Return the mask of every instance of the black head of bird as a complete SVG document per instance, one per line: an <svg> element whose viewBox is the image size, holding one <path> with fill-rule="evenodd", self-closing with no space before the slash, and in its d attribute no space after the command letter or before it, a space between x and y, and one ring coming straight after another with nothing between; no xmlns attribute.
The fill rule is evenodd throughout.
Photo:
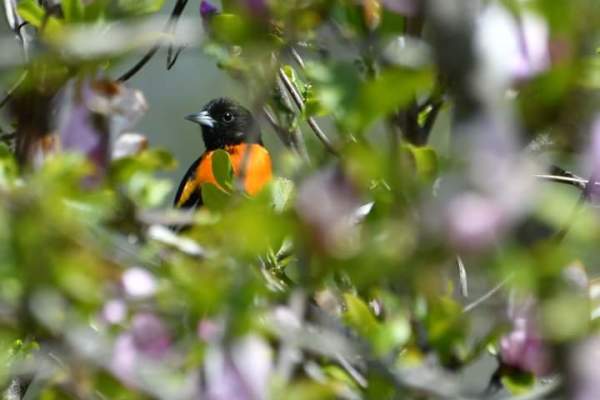
<svg viewBox="0 0 600 400"><path fill-rule="evenodd" d="M185 117L185 119L197 123L201 126L203 138L207 150L213 150L242 143L261 143L260 132L258 125L250 111L234 101L226 98L218 98L206 104L200 112L191 114Z"/></svg>

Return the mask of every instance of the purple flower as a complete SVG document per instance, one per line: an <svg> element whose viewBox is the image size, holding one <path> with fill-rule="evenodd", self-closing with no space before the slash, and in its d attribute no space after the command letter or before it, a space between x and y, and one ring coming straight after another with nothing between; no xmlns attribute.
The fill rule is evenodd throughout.
<svg viewBox="0 0 600 400"><path fill-rule="evenodd" d="M124 130L135 124L147 109L147 104L142 93L136 90L131 90L120 84L106 80L97 80L85 79L78 81L72 80L64 88L58 97L58 113L54 124L60 136L60 144L64 150L82 153L95 167L94 176L89 179L92 183L105 173L110 157L110 146L111 138L116 136Z"/></svg>
<svg viewBox="0 0 600 400"><path fill-rule="evenodd" d="M505 214L502 208L492 200L476 193L464 193L451 200L447 210L447 218L449 236L454 245L464 250L476 250L487 247L493 243L501 232L504 224Z"/></svg>
<svg viewBox="0 0 600 400"><path fill-rule="evenodd" d="M251 14L258 16L267 14L268 10L268 6L265 0L245 0L245 4L247 9L249 10Z"/></svg>
<svg viewBox="0 0 600 400"><path fill-rule="evenodd" d="M532 329L528 327L528 322L522 319L519 319L514 322L514 327L512 331L501 339L500 346L500 353L502 362L506 365L528 372L530 372L537 376L543 376L547 375L552 371L550 359L546 345L540 336Z"/></svg>
<svg viewBox="0 0 600 400"><path fill-rule="evenodd" d="M523 371L532 373L537 376L545 376L549 374L553 371L552 361L550 351L540 333L535 320L536 312L536 306L535 302L532 298L528 298L509 308L509 316L513 322L513 330L500 339L500 358L503 364Z"/></svg>
<svg viewBox="0 0 600 400"><path fill-rule="evenodd" d="M107 322L111 324L118 324L124 321L127 314L127 307L124 301L115 299L113 299L105 303L102 310L102 318Z"/></svg>
<svg viewBox="0 0 600 400"><path fill-rule="evenodd" d="M414 15L417 11L417 5L415 0L382 0L382 5L387 9L396 13L406 15Z"/></svg>
<svg viewBox="0 0 600 400"><path fill-rule="evenodd" d="M133 338L130 333L125 333L118 336L113 347L113 354L110 363L110 369L115 376L125 383L131 384L135 381L136 361L138 357L138 351L135 346Z"/></svg>
<svg viewBox="0 0 600 400"><path fill-rule="evenodd" d="M217 7L212 4L208 1L206 0L202 0L200 6L200 14L202 18L207 18L212 16L218 13L218 11Z"/></svg>
<svg viewBox="0 0 600 400"><path fill-rule="evenodd" d="M242 400L260 400L268 398L268 384L272 369L272 354L271 349L265 341L255 336L250 336L240 340L226 348L215 346L208 348L205 359L205 385L202 398L209 400L227 400L231 399Z"/></svg>
<svg viewBox="0 0 600 400"><path fill-rule="evenodd" d="M155 357L160 357L164 355L170 346L171 342L170 336L167 329L161 320L154 314L147 312L135 315L132 322L131 331L136 348L142 353L148 356Z"/></svg>
<svg viewBox="0 0 600 400"><path fill-rule="evenodd" d="M573 397L574 400L596 400L600 393L600 371L598 367L600 364L600 336L596 335L577 345L573 353L571 354L570 363L573 381L571 386L574 390Z"/></svg>
<svg viewBox="0 0 600 400"><path fill-rule="evenodd" d="M197 331L198 337L202 340L206 342L213 342L222 336L223 332L223 325L216 321L209 319L202 319L197 326Z"/></svg>
<svg viewBox="0 0 600 400"><path fill-rule="evenodd" d="M119 335L114 343L112 356L109 364L111 372L118 378L129 385L136 386L138 376L141 369L148 365L148 361L163 361L168 354L171 344L171 339L168 330L160 319L155 315L149 312L143 312L134 316L129 330Z"/></svg>

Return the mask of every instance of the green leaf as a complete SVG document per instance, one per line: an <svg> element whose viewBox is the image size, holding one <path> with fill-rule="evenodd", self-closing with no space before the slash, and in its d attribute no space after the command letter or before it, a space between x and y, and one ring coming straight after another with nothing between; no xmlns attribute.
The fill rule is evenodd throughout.
<svg viewBox="0 0 600 400"><path fill-rule="evenodd" d="M226 190L231 190L233 186L233 171L229 155L226 151L222 150L217 150L212 153L212 166L213 174L217 182L220 187Z"/></svg>
<svg viewBox="0 0 600 400"><path fill-rule="evenodd" d="M436 151L430 147L421 147L410 145L405 145L406 149L409 151L413 158L415 165L417 176L426 180L432 180L437 176L439 169L439 163Z"/></svg>
<svg viewBox="0 0 600 400"><path fill-rule="evenodd" d="M166 179L158 179L149 173L140 171L132 175L127 181L127 187L129 195L139 204L146 207L158 207L166 198L172 188L171 181Z"/></svg>
<svg viewBox="0 0 600 400"><path fill-rule="evenodd" d="M18 177L18 167L13 155L9 148L4 144L0 142L0 185L5 187L10 184L14 182Z"/></svg>
<svg viewBox="0 0 600 400"><path fill-rule="evenodd" d="M344 315L344 319L347 324L351 326L360 334L366 338L370 338L375 335L379 327L378 321L376 320L368 306L359 298L349 293L344 293L344 299L346 304L347 310Z"/></svg>
<svg viewBox="0 0 600 400"><path fill-rule="evenodd" d="M65 21L70 22L84 22L84 7L81 0L61 0L62 8Z"/></svg>
<svg viewBox="0 0 600 400"><path fill-rule="evenodd" d="M504 387L510 392L514 395L522 394L527 392L531 390L535 383L535 378L533 374L519 371L511 370L510 373L505 374L501 377L501 381Z"/></svg>
<svg viewBox="0 0 600 400"><path fill-rule="evenodd" d="M169 170L175 168L178 163L168 151L160 149L148 149L139 154L131 156L120 158L112 162L109 175L118 181L124 181L131 178L131 176L140 171L151 172L162 170Z"/></svg>
<svg viewBox="0 0 600 400"><path fill-rule="evenodd" d="M411 327L407 316L398 315L390 321L386 321L385 324L381 324L381 327L378 331L374 341L374 346L377 354L386 354L393 349L406 344L411 336Z"/></svg>
<svg viewBox="0 0 600 400"><path fill-rule="evenodd" d="M283 178L275 178L271 184L271 190L272 200L273 206L276 212L281 212L286 209L289 204L292 197L294 193L294 184L291 180Z"/></svg>
<svg viewBox="0 0 600 400"><path fill-rule="evenodd" d="M243 42L248 39L249 35L251 35L251 27L247 21L246 21L238 15L226 13L221 13L212 17L210 22L212 34L217 40L226 43L238 43Z"/></svg>
<svg viewBox="0 0 600 400"><path fill-rule="evenodd" d="M119 8L125 12L130 15L141 15L154 13L159 11L164 4L164 0L119 0L118 3Z"/></svg>
<svg viewBox="0 0 600 400"><path fill-rule="evenodd" d="M86 5L85 4L84 13L84 20L88 22L102 21L104 19L110 4L112 0L96 0Z"/></svg>
<svg viewBox="0 0 600 400"><path fill-rule="evenodd" d="M21 18L22 18L36 28L40 28L44 19L45 13L44 9L34 0L23 0L19 2L18 1L17 10Z"/></svg>
<svg viewBox="0 0 600 400"><path fill-rule="evenodd" d="M226 192L220 189L216 186L210 183L208 183L201 186L201 191L203 203L211 210L223 210L227 205L230 199L230 195Z"/></svg>
<svg viewBox="0 0 600 400"><path fill-rule="evenodd" d="M344 122L349 129L359 131L364 129L381 117L389 115L394 111L408 104L411 100L415 98L418 92L430 90L433 83L432 75L430 71L419 71L402 68L391 68L381 73L377 78L364 83L360 88L357 100L353 107L351 115Z"/></svg>
<svg viewBox="0 0 600 400"><path fill-rule="evenodd" d="M287 64L282 67L284 73L289 79L292 83L296 84L296 75L294 69L289 65Z"/></svg>
<svg viewBox="0 0 600 400"><path fill-rule="evenodd" d="M345 117L355 100L357 93L356 87L361 84L361 79L355 66L350 63L340 63L329 65L313 62L306 62L306 72L308 76L314 83L314 99L319 102L322 113L332 113L342 119ZM312 109L307 114L311 115Z"/></svg>

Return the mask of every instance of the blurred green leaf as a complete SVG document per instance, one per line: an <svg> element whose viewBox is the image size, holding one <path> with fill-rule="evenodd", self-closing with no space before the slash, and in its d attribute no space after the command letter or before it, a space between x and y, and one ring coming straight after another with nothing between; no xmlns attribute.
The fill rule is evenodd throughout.
<svg viewBox="0 0 600 400"><path fill-rule="evenodd" d="M18 169L16 161L12 153L8 147L4 144L0 142L0 186L6 187L7 186L13 184L18 177Z"/></svg>
<svg viewBox="0 0 600 400"><path fill-rule="evenodd" d="M519 371L511 370L511 371L502 375L501 380L504 387L511 393L515 395L527 393L534 387L535 383L535 378L533 374Z"/></svg>
<svg viewBox="0 0 600 400"><path fill-rule="evenodd" d="M273 205L276 212L281 212L290 206L291 200L294 194L294 185L292 181L288 179L276 177L271 184L272 201Z"/></svg>
<svg viewBox="0 0 600 400"><path fill-rule="evenodd" d="M406 105L412 100L421 92L425 92L431 90L433 83L433 77L430 71L420 71L401 68L391 68L386 70L373 80L365 82L359 89L358 97L347 120L343 121L349 129L358 130L360 131L366 128L377 119L388 115Z"/></svg>
<svg viewBox="0 0 600 400"><path fill-rule="evenodd" d="M297 382L275 391L274 398L284 398L287 400L334 400L338 398L337 393L333 385L308 381L301 382Z"/></svg>
<svg viewBox="0 0 600 400"><path fill-rule="evenodd" d="M425 180L430 181L436 178L438 173L439 167L438 157L436 151L430 147L424 146L414 146L409 144L404 146L411 155L415 165L417 176Z"/></svg>
<svg viewBox="0 0 600 400"><path fill-rule="evenodd" d="M36 0L22 0L18 2L17 9L18 12L21 17L22 18L36 28L40 28L44 19L45 13L44 9L38 4Z"/></svg>
<svg viewBox="0 0 600 400"><path fill-rule="evenodd" d="M141 171L148 172L155 172L155 171L172 169L176 167L177 162L173 156L168 152L164 150L155 148L151 149L145 150L139 154L120 158L112 162L110 169L110 175L118 181L125 181L130 178L134 174Z"/></svg>
<svg viewBox="0 0 600 400"><path fill-rule="evenodd" d="M233 186L233 171L229 154L223 150L217 150L212 153L212 169L213 175L219 186L224 189L228 191L232 190Z"/></svg>
<svg viewBox="0 0 600 400"><path fill-rule="evenodd" d="M212 36L219 41L224 43L235 44L245 42L248 38L252 36L252 28L249 22L238 15L227 13L220 13L220 14L213 16L210 21Z"/></svg>
<svg viewBox="0 0 600 400"><path fill-rule="evenodd" d="M207 183L201 186L201 191L203 203L211 210L223 210L227 205L229 201L231 196L226 192L214 185L215 184Z"/></svg>
<svg viewBox="0 0 600 400"><path fill-rule="evenodd" d="M344 293L344 300L346 304L347 310L344 314L344 320L359 333L366 338L370 338L377 333L379 326L378 320L376 320L368 306L359 298L349 293Z"/></svg>
<svg viewBox="0 0 600 400"><path fill-rule="evenodd" d="M137 172L130 176L126 184L128 195L139 205L145 207L156 207L162 205L173 186L171 181L167 179L159 179L145 172Z"/></svg>
<svg viewBox="0 0 600 400"><path fill-rule="evenodd" d="M118 7L126 13L130 15L141 15L154 13L160 10L166 0L118 0Z"/></svg>
<svg viewBox="0 0 600 400"><path fill-rule="evenodd" d="M64 17L66 22L76 23L84 21L84 6L81 0L61 0L62 9Z"/></svg>

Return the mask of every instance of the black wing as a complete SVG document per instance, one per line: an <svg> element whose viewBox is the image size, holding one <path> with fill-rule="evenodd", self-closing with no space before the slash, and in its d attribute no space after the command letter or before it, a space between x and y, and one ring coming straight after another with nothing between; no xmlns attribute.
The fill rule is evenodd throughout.
<svg viewBox="0 0 600 400"><path fill-rule="evenodd" d="M180 183L176 194L174 200L174 206L180 208L191 208L198 207L202 205L202 200L200 190L194 191L185 202L179 205L179 201L182 195L187 182L191 180L195 179L196 171L199 164L205 155L202 155L191 165L185 174Z"/></svg>

